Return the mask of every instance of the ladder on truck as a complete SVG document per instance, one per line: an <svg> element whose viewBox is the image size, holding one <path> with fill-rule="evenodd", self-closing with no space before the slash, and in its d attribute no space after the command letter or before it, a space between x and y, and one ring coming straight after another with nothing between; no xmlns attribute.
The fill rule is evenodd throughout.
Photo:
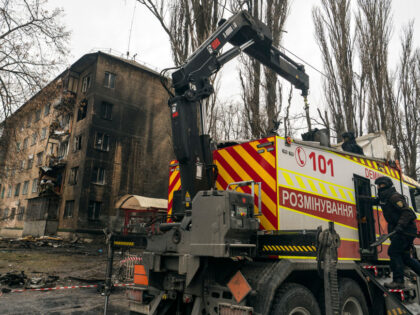
<svg viewBox="0 0 420 315"><path fill-rule="evenodd" d="M420 298L419 294L420 290L420 279L415 273L410 270L405 275L408 280L404 289L388 289L384 287L384 283L390 280L391 271L389 265L359 264L359 272L371 288L376 288L383 296L385 303L385 314L390 315L411 314L415 315L420 314Z"/></svg>

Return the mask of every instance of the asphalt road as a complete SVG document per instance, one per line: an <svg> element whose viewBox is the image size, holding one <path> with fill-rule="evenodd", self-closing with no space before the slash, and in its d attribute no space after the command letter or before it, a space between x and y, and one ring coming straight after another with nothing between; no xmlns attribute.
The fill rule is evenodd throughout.
<svg viewBox="0 0 420 315"><path fill-rule="evenodd" d="M82 288L78 289L71 289L56 291L51 291L41 292L37 291L17 293L8 293L0 296L0 314L22 315L37 314L47 315L70 314L74 315L79 314L103 314L105 298L98 293L95 288ZM110 295L108 310L107 314L129 314L128 306L128 302L125 298L125 288L118 288Z"/></svg>

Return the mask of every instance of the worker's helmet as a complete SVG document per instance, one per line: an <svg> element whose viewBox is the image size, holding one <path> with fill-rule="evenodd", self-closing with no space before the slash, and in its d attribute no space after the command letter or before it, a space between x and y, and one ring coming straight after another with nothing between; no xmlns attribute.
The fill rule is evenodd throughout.
<svg viewBox="0 0 420 315"><path fill-rule="evenodd" d="M350 131L348 132L346 132L342 134L342 138L345 139L354 140L355 138L354 133Z"/></svg>
<svg viewBox="0 0 420 315"><path fill-rule="evenodd" d="M383 184L388 188L393 186L393 182L392 181L389 177L381 176L382 177L378 177L375 181L375 185L379 185Z"/></svg>

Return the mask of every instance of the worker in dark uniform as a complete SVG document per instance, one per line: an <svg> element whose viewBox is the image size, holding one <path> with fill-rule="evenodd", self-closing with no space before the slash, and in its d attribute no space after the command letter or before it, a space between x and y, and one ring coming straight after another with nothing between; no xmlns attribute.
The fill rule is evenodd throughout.
<svg viewBox="0 0 420 315"><path fill-rule="evenodd" d="M354 153L361 155L364 155L363 149L357 143L353 132L346 132L342 134L343 141L344 141L342 145L341 146L343 150L344 151Z"/></svg>
<svg viewBox="0 0 420 315"><path fill-rule="evenodd" d="M400 289L404 287L404 265L408 266L420 276L420 262L412 258L410 254L410 250L417 233L417 228L415 223L416 215L409 207L404 196L397 192L391 179L387 177L379 177L374 181L378 188L378 198L375 198L374 203L381 206L384 217L388 224L388 234L394 231L398 232L391 237L391 244L388 250L388 254L391 260L390 265L393 275L393 281L389 283L385 283L385 286L390 289Z"/></svg>

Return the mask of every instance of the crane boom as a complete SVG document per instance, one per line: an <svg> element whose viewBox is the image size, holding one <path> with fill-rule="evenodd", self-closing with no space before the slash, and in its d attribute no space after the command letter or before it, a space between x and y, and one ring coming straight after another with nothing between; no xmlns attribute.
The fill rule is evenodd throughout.
<svg viewBox="0 0 420 315"><path fill-rule="evenodd" d="M214 91L209 79L214 74L226 63L242 52L257 60L269 68L301 90L303 96L307 96L309 87L309 78L305 71L303 66L294 61L272 45L272 36L270 30L265 24L251 16L247 11L241 11L222 23L214 33L195 51L179 69L172 74L172 85L176 94L168 101L171 108L171 119L174 151L176 157L179 162L182 187L182 191L174 196L173 216L181 218L186 210L190 209L192 199L199 190L211 189L214 185L215 171L212 158L210 138L204 131L199 129L199 109L202 105L201 101L209 97ZM223 54L220 50L228 43L234 47Z"/></svg>

